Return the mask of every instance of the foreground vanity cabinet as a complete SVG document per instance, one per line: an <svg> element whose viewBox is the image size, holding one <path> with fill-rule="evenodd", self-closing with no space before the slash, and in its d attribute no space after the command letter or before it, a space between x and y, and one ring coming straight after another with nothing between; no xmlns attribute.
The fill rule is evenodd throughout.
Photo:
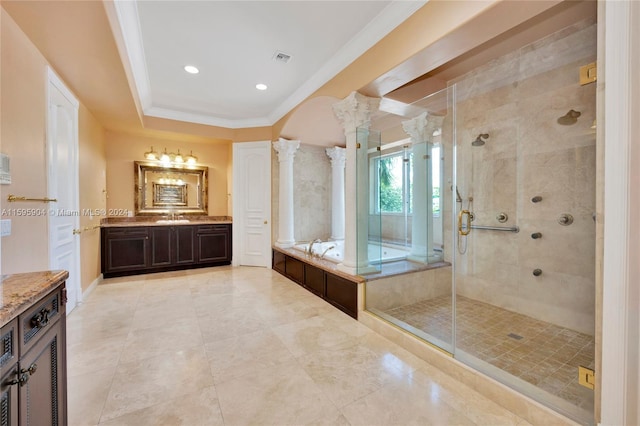
<svg viewBox="0 0 640 426"><path fill-rule="evenodd" d="M109 277L196 267L230 264L232 252L231 239L232 225L228 223L209 224L129 226L102 227L101 231L102 261L102 272L105 277Z"/></svg>
<svg viewBox="0 0 640 426"><path fill-rule="evenodd" d="M66 316L65 311L66 297L64 280L69 276L63 271L27 274L11 275L2 279L3 302L10 298L10 302L2 306L3 325L0 331L2 342L0 395L1 425L67 425L66 332ZM29 276L36 276L32 286L24 285ZM4 320L17 312L21 313L4 324ZM13 285L16 278L20 281L17 286ZM46 293L44 297L40 297L39 291Z"/></svg>
<svg viewBox="0 0 640 426"><path fill-rule="evenodd" d="M278 272L299 284L311 292L320 297L357 320L357 309L358 283L344 278L333 273L289 255L281 252L277 250L273 250L272 265L274 270Z"/></svg>

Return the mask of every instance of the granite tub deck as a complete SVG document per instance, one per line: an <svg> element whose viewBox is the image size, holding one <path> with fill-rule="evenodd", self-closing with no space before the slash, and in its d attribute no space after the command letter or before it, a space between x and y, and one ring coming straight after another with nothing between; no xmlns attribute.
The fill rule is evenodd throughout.
<svg viewBox="0 0 640 426"><path fill-rule="evenodd" d="M104 228L109 227L121 227L144 226L168 226L195 225L218 224L232 224L232 217L228 216L212 216L190 215L180 215L184 219L169 221L163 216L146 216L124 217L109 217L101 219L100 226Z"/></svg>
<svg viewBox="0 0 640 426"><path fill-rule="evenodd" d="M69 277L68 271L44 271L40 272L24 273L0 276L0 326L3 326L21 314L36 302L58 286Z"/></svg>
<svg viewBox="0 0 640 426"><path fill-rule="evenodd" d="M414 277L418 274L434 274L440 270L450 270L450 264L446 262L440 262L431 265L421 264L405 260L390 262L383 265L382 271L364 275L354 275L346 273L338 269L338 264L328 260L309 256L293 248L282 248L273 246L273 269L291 279L317 295L338 307L348 314L357 319L359 313L365 309L365 284L369 285L372 281L380 288L393 288L392 284L400 274ZM381 278L386 278L392 281L387 281Z"/></svg>

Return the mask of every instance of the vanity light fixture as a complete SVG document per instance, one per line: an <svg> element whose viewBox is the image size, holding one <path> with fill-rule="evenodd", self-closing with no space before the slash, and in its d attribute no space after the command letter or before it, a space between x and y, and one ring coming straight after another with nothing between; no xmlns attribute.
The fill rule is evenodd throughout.
<svg viewBox="0 0 640 426"><path fill-rule="evenodd" d="M150 151L144 153L145 159L151 161L158 161L165 165L173 164L180 165L186 164L191 166L196 164L198 159L194 156L191 150L189 155L183 156L181 153L179 148L176 154L167 151L166 147L162 153L155 152L152 146Z"/></svg>
<svg viewBox="0 0 640 426"><path fill-rule="evenodd" d="M197 67L190 65L186 65L185 67L184 65L184 70L188 73L193 74L197 74L199 73L199 69Z"/></svg>
<svg viewBox="0 0 640 426"><path fill-rule="evenodd" d="M255 85L256 89L260 90L262 91L267 90L267 85L262 83L259 83Z"/></svg>
<svg viewBox="0 0 640 426"><path fill-rule="evenodd" d="M165 149L160 158L160 161L164 163L169 163L171 162L171 158L169 154L165 147Z"/></svg>
<svg viewBox="0 0 640 426"><path fill-rule="evenodd" d="M193 165L197 163L197 157L194 156L191 150L190 153L186 158L186 163L190 165Z"/></svg>
<svg viewBox="0 0 640 426"><path fill-rule="evenodd" d="M158 153L154 151L153 147L152 145L150 151L144 153L145 158L148 160L158 160L159 155Z"/></svg>

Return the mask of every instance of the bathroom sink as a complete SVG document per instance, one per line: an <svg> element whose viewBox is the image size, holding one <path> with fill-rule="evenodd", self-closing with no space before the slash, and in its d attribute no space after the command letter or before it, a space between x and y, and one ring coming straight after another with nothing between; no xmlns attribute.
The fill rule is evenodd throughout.
<svg viewBox="0 0 640 426"><path fill-rule="evenodd" d="M175 220L167 219L163 219L155 221L158 224L175 224L184 223L188 223L191 221L188 219L173 219Z"/></svg>

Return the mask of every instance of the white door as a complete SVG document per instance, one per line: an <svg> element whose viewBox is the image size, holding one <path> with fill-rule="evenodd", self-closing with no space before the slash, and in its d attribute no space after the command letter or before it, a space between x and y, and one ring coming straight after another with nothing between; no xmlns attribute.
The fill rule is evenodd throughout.
<svg viewBox="0 0 640 426"><path fill-rule="evenodd" d="M49 68L48 99L47 164L48 180L48 196L58 201L50 204L49 215L49 268L55 270L68 270L69 277L66 283L67 293L67 313L71 312L81 300L79 235L74 234L74 230L79 228L78 173L78 101Z"/></svg>
<svg viewBox="0 0 640 426"><path fill-rule="evenodd" d="M271 267L271 145L270 141L260 142L233 143L233 217L234 221L233 230L233 265Z"/></svg>

